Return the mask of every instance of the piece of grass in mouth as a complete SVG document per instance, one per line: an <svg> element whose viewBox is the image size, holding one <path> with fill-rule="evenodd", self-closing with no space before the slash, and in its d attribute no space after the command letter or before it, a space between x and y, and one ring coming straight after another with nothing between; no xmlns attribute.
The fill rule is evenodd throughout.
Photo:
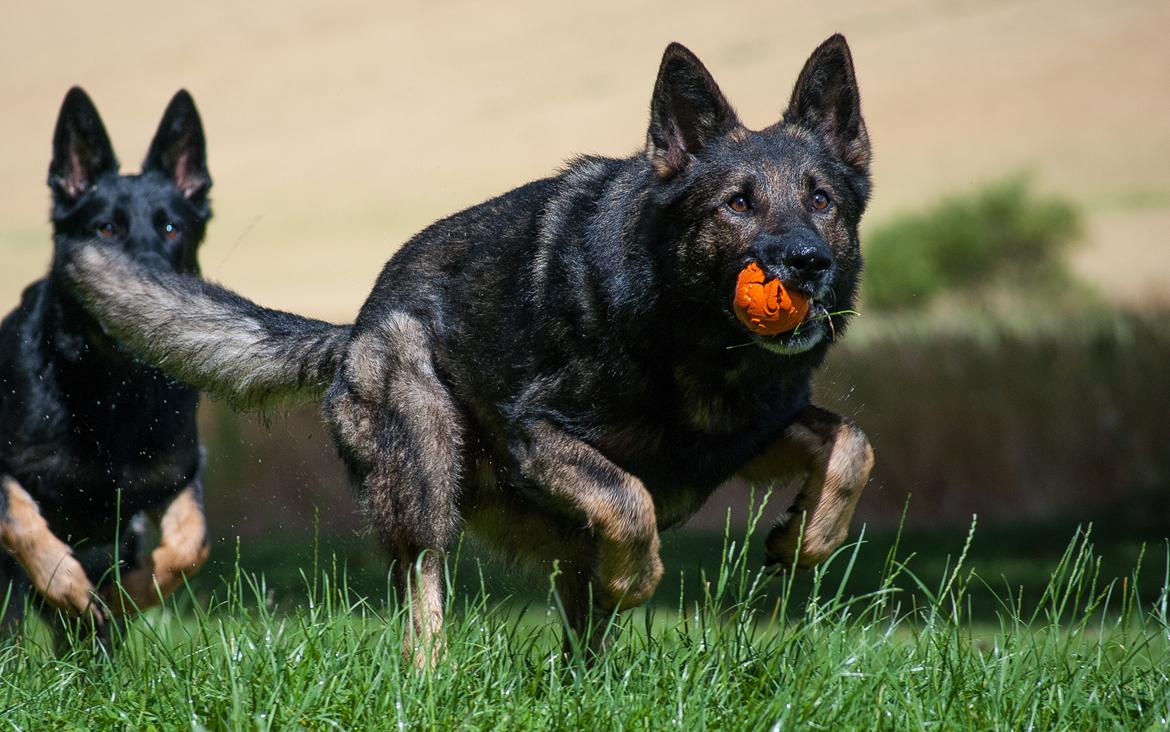
<svg viewBox="0 0 1170 732"><path fill-rule="evenodd" d="M827 319L829 323L831 332L831 338L835 340L835 330L831 318L837 315L847 315L860 317L861 313L852 309L845 309L831 312L827 311L818 314L799 324L790 332L793 337L798 334L802 325L806 322L813 322L818 320ZM753 340L745 343L729 346L725 350L731 350L748 346L753 345Z"/></svg>
<svg viewBox="0 0 1170 732"><path fill-rule="evenodd" d="M835 328L831 319L835 315L847 315L858 316L862 315L858 311L851 309L844 309L836 311L823 311L797 325L792 332L793 337L798 334L802 325L806 322L813 322L824 319L828 321L831 334L830 339L835 341Z"/></svg>

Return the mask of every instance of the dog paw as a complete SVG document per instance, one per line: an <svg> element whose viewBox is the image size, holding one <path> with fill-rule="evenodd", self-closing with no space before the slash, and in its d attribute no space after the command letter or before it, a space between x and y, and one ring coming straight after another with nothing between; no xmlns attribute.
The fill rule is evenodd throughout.
<svg viewBox="0 0 1170 732"><path fill-rule="evenodd" d="M46 592L42 593L48 603L68 614L80 618L89 618L99 627L105 623L105 615L102 609L103 602L83 571L79 573L65 566L60 566L54 575Z"/></svg>
<svg viewBox="0 0 1170 732"><path fill-rule="evenodd" d="M765 561L768 568L778 572L810 568L824 562L844 541L847 533L843 531L829 532L814 524L802 523L800 514L790 513L784 516L772 527L765 541Z"/></svg>
<svg viewBox="0 0 1170 732"><path fill-rule="evenodd" d="M642 604L652 596L662 577L664 570L659 554L657 536L649 546L634 547L617 545L603 546L597 573L598 585L602 594L598 601L602 608L608 610L626 610Z"/></svg>

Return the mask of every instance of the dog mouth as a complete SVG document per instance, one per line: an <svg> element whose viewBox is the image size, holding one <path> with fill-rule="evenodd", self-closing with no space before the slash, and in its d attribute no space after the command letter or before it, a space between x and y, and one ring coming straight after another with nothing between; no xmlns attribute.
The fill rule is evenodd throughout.
<svg viewBox="0 0 1170 732"><path fill-rule="evenodd" d="M832 330L831 314L819 301L811 301L804 317L799 324L790 330L773 335L752 334L752 343L771 352L783 355L793 355L808 351L825 338Z"/></svg>
<svg viewBox="0 0 1170 732"><path fill-rule="evenodd" d="M828 288L814 288L810 283L787 281L757 264L750 262L739 270L730 309L737 320L751 335L751 341L727 347L734 348L756 345L774 353L789 355L809 351L827 336L831 338L836 334L832 317L836 314L828 311L823 303Z"/></svg>

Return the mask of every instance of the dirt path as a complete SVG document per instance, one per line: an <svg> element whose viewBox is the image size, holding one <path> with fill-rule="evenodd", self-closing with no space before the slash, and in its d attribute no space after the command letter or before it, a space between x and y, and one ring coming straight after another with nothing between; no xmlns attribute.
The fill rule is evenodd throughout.
<svg viewBox="0 0 1170 732"><path fill-rule="evenodd" d="M703 57L750 126L763 126L775 120L804 57L828 33L843 30L853 46L876 153L877 193L870 222L1005 173L1029 169L1044 188L1073 195L1090 213L1090 238L1076 265L1118 299L1170 298L1170 5L1163 0L920 1L838 2L815 8L784 3L657 2L634 10L620 2L561 5L524 0L498 12L493 5L460 1L388 10L384 2L334 2L310 9L263 0L253 3L208 2L174 9L118 2L74 7L9 3L0 28L0 308L10 309L21 287L44 271L49 253L45 180L52 124L66 88L80 82L96 98L126 169L135 170L167 100L180 85L193 91L208 129L217 213L203 255L206 273L264 303L340 319L352 318L383 261L404 239L437 217L551 171L573 152L627 153L644 135L647 102L660 52L670 39L683 41Z"/></svg>

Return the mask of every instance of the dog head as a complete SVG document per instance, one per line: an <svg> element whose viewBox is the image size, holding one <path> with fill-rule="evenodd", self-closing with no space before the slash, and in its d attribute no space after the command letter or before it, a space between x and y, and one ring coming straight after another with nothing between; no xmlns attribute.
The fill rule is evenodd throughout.
<svg viewBox="0 0 1170 732"><path fill-rule="evenodd" d="M654 180L651 194L667 234L659 239L668 250L659 254L664 285L676 297L702 302L702 307L723 311L716 318L737 331L731 338L750 338L767 350L787 354L808 351L844 326L844 311L852 307L861 267L858 225L870 192L870 149L849 49L843 36L834 35L817 48L805 64L781 120L760 132L746 129L702 63L685 47L674 43L665 51L652 100L646 151ZM750 262L812 301L805 321L793 331L772 336L750 334L734 317L731 306L737 273Z"/></svg>
<svg viewBox="0 0 1170 732"><path fill-rule="evenodd" d="M102 122L92 101L83 90L75 86L64 98L53 139L53 154L48 181L52 194L52 222L58 251L70 243L95 238L122 248L136 258L153 260L177 271L198 273L197 251L211 213L207 194L212 182L207 169L205 140L200 118L190 94L180 90L168 104L139 175L119 175L119 165Z"/></svg>

